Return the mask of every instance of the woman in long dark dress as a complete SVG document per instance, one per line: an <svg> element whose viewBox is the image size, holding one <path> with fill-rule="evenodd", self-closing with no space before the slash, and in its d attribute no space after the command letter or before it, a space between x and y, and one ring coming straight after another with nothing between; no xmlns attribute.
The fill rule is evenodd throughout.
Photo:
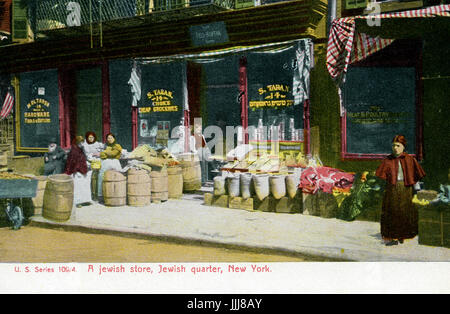
<svg viewBox="0 0 450 314"><path fill-rule="evenodd" d="M406 144L406 138L402 135L396 135L392 142L392 154L386 157L376 171L376 175L382 179L386 180L386 186L382 206L381 223L381 234L387 246L396 245L402 243L404 239L410 239L415 237L418 233L418 212L412 201L414 185L417 185L418 181L425 176L425 172L415 158L405 152Z"/></svg>
<svg viewBox="0 0 450 314"><path fill-rule="evenodd" d="M74 183L74 203L77 207L81 207L82 204L92 203L91 192L91 186L90 186L92 171L89 171L87 164L87 160L85 155L82 149L82 143L84 139L82 136L77 136L74 140L70 151L68 155L67 161L65 169L65 173L72 176Z"/></svg>

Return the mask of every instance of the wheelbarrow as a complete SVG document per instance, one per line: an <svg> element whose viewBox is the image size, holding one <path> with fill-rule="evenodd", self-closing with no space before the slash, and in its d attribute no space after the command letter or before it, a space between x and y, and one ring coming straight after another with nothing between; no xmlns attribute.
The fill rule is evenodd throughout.
<svg viewBox="0 0 450 314"><path fill-rule="evenodd" d="M22 198L31 198L36 197L38 180L32 179L24 179L0 179L0 199L4 199L7 205L6 206L5 211L8 218L11 223L14 230L18 230L22 225L24 218L23 211L21 207L22 203ZM18 199L21 202L17 202Z"/></svg>

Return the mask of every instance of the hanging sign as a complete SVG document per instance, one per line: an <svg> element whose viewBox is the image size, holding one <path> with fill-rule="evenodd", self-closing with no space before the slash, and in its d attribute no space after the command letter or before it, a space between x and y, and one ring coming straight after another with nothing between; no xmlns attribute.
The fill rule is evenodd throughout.
<svg viewBox="0 0 450 314"><path fill-rule="evenodd" d="M189 28L192 44L194 47L202 46L218 44L226 43L229 41L228 34L226 28L225 22L221 21L222 22L218 22L192 26Z"/></svg>

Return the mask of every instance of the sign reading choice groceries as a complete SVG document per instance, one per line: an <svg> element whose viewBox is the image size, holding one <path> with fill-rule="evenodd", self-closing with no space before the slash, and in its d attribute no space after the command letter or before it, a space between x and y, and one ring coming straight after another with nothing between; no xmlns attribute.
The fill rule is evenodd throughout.
<svg viewBox="0 0 450 314"><path fill-rule="evenodd" d="M179 106L174 103L174 92L169 90L163 89L154 89L146 94L147 99L151 101L151 106L139 107L139 113L166 112L179 112Z"/></svg>
<svg viewBox="0 0 450 314"><path fill-rule="evenodd" d="M250 109L268 108L283 107L288 107L293 106L294 102L292 98L292 92L290 86L283 84L270 84L260 88L257 90L260 100L250 100L249 105Z"/></svg>

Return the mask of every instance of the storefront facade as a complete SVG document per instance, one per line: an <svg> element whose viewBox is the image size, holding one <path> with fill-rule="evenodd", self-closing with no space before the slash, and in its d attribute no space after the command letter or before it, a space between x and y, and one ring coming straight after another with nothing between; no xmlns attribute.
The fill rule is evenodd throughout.
<svg viewBox="0 0 450 314"><path fill-rule="evenodd" d="M16 153L21 154L39 154L45 152L48 141L56 137L63 148L69 148L73 137L93 130L102 140L109 131L115 134L119 143L129 151L141 144L170 146L171 136L177 126L189 127L200 117L204 128L217 124L225 134L226 126L250 128L254 131L236 133L237 141L248 143L259 139L268 141L276 135L277 140L295 142L296 147L307 153L307 113L309 102L309 75L314 62L315 43L323 44L325 37L326 4L320 1L295 1L230 12L224 12L177 20L171 25L156 23L113 31L108 29L108 24L103 25L101 45L98 36L69 37L86 26L81 26L75 31L69 28L67 38L60 37L64 30L54 30L53 39L3 48L8 56L15 54L16 58L5 58L2 63L3 72L6 68L12 76L16 91L15 121L16 125ZM262 124L269 129L264 137L257 129ZM138 79L139 86L133 86L133 77ZM260 25L272 25L263 29ZM277 126L277 132L269 126Z"/></svg>
<svg viewBox="0 0 450 314"><path fill-rule="evenodd" d="M427 173L424 181L427 188L435 188L448 181L448 145L441 145L438 134L448 133L448 125L437 113L448 112L448 107L438 100L449 92L442 87L448 80L449 63L439 56L448 52L449 46L443 41L449 26L448 13L450 9L448 5L442 5L371 16L358 16L342 18L335 21L329 39L327 59L328 72L334 80L336 88L334 105L335 111L332 132L340 131L340 137L332 143L325 143L333 151L339 152L340 158L335 155L321 156L328 163L349 171L374 171L382 158L390 153L390 143L395 134L404 134L408 143L407 151L421 161ZM378 19L378 26L369 25Z"/></svg>

